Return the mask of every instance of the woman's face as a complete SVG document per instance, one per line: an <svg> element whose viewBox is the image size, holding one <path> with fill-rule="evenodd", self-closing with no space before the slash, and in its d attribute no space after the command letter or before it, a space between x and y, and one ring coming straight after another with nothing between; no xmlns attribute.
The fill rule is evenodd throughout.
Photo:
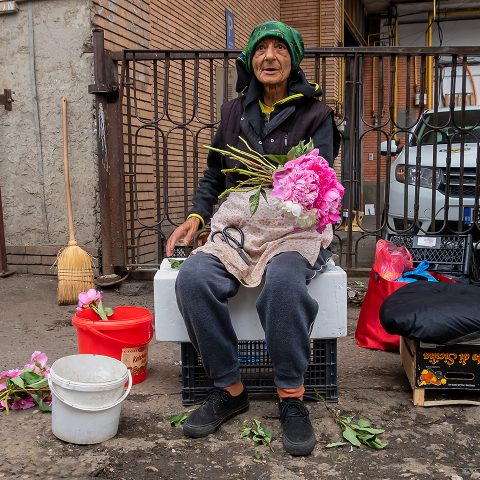
<svg viewBox="0 0 480 480"><path fill-rule="evenodd" d="M287 84L291 71L291 57L288 49L285 43L279 39L274 37L268 37L263 39L256 45L252 61L252 65L255 76L260 82L266 86L282 86Z"/></svg>

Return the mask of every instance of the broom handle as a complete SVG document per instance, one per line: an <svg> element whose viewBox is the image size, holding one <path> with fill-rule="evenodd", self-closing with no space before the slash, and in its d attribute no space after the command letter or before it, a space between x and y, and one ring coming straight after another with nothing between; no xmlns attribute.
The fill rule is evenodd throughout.
<svg viewBox="0 0 480 480"><path fill-rule="evenodd" d="M71 197L70 180L69 171L68 148L68 141L67 118L67 101L66 97L62 97L62 106L63 128L64 159L64 180L66 197L67 207L67 214L69 229L70 242L75 242L74 228L72 206Z"/></svg>

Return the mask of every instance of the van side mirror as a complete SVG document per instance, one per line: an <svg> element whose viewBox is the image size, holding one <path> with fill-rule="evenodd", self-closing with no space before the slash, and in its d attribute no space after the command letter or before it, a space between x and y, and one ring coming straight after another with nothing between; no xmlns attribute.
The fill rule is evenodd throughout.
<svg viewBox="0 0 480 480"><path fill-rule="evenodd" d="M397 148L397 143L393 140L391 140L390 145L391 153L392 155L396 155L402 151L403 147L401 147ZM387 155L388 146L388 142L387 141L383 141L380 145L381 154L383 155Z"/></svg>

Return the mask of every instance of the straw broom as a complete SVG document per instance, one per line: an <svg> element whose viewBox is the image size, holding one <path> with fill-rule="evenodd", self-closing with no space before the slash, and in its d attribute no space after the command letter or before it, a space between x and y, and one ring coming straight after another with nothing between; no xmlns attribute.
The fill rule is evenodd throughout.
<svg viewBox="0 0 480 480"><path fill-rule="evenodd" d="M60 250L57 257L58 273L58 284L57 297L59 305L63 305L74 304L78 302L78 294L94 287L93 284L93 259L87 252L78 246L75 239L70 186L68 152L67 109L67 99L62 97L63 134L64 150L64 179L67 208L67 214L69 229L69 244Z"/></svg>

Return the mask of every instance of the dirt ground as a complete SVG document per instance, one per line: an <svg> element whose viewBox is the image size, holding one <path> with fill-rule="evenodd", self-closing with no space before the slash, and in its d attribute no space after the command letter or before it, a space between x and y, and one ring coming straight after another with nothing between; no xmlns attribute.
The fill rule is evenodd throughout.
<svg viewBox="0 0 480 480"><path fill-rule="evenodd" d="M293 458L283 451L275 398L252 398L250 411L231 421L207 439L192 440L183 437L181 429L170 427L169 417L185 411L181 403L180 350L177 344L151 343L149 356L149 375L146 381L133 387L132 392L124 403L118 434L112 439L98 445L82 446L61 442L51 433L51 415L33 409L1 414L1 450L0 479L109 479L122 480L177 479L362 479L480 479L480 456L478 446L479 407L451 406L423 408L413 407L411 390L402 368L398 354L366 350L356 346L353 336L359 310L357 306L349 304L349 335L338 342L338 370L339 402L334 406L343 413L370 419L375 426L386 429L382 437L388 444L384 450L344 447L326 450L325 444L338 440L340 431L322 403L308 403L319 443L308 458ZM74 307L59 307L56 303L56 279L52 277L14 275L0 281L0 369L21 367L35 350L45 351L49 357L49 364L63 356L76 353L76 332L71 323ZM265 460L257 461L254 456L257 449L250 440L239 438L244 419L260 419L262 424L273 432L273 452L268 452ZM137 305L153 309L153 293L150 283L145 283L137 295L122 295L116 290L105 290L105 302L108 306Z"/></svg>

